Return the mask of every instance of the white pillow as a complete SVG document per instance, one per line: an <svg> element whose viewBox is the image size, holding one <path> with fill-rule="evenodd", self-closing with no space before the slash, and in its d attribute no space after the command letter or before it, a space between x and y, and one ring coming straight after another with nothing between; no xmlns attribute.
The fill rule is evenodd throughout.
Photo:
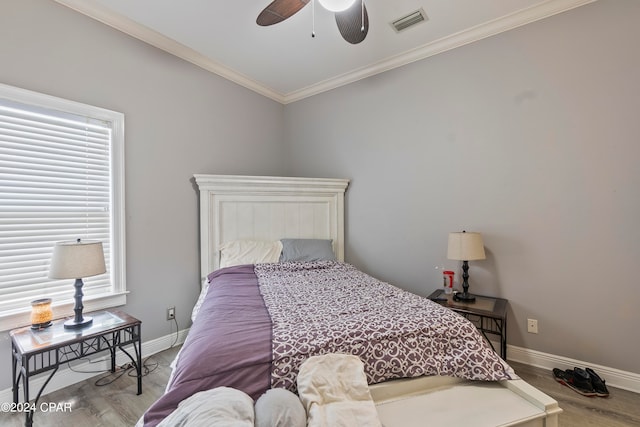
<svg viewBox="0 0 640 427"><path fill-rule="evenodd" d="M242 240L238 240L224 243L220 247L220 268L228 267L238 265L264 263L278 263L282 249L282 243L279 241L264 241Z"/></svg>
<svg viewBox="0 0 640 427"><path fill-rule="evenodd" d="M195 427L226 426L233 427L253 427L255 422L254 403L251 397L239 390L226 387L218 387L210 390L199 392L180 402L177 408L158 425L158 427L190 426Z"/></svg>

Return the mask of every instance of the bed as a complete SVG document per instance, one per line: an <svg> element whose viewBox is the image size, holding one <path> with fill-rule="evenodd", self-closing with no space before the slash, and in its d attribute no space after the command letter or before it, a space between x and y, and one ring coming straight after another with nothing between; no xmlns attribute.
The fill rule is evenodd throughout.
<svg viewBox="0 0 640 427"><path fill-rule="evenodd" d="M255 400L268 389L281 388L296 392L296 374L308 357L325 354L354 354L362 361L371 396L382 424L386 427L420 425L427 418L432 425L475 425L555 426L560 412L557 402L520 380L506 362L499 358L472 324L444 307L376 279L344 262L344 194L349 181L337 179L194 175L200 192L201 269L203 288L193 313L194 322L176 361L166 392L145 414L139 424L153 427L174 411L182 401L202 391L222 386L241 390ZM257 250L262 258L251 264L242 263Z"/></svg>

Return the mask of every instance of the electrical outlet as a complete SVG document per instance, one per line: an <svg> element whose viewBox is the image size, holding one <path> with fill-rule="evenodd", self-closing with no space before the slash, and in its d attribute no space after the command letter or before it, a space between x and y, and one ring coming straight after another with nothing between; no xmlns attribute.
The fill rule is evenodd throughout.
<svg viewBox="0 0 640 427"><path fill-rule="evenodd" d="M171 320L175 319L175 307L169 307L171 308L167 308L166 317L167 320Z"/></svg>
<svg viewBox="0 0 640 427"><path fill-rule="evenodd" d="M527 329L528 333L538 334L538 321L535 319L528 319L527 322Z"/></svg>

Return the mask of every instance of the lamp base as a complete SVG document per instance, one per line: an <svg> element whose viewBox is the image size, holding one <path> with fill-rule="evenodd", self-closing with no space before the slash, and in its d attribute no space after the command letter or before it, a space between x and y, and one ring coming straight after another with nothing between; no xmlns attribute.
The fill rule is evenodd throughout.
<svg viewBox="0 0 640 427"><path fill-rule="evenodd" d="M91 317L85 317L80 321L79 322L74 319L68 320L68 321L64 323L64 328L67 329L78 329L86 327L92 324L93 320Z"/></svg>
<svg viewBox="0 0 640 427"><path fill-rule="evenodd" d="M476 298L471 294L467 292L459 292L454 294L453 299L456 301L471 303L475 302Z"/></svg>

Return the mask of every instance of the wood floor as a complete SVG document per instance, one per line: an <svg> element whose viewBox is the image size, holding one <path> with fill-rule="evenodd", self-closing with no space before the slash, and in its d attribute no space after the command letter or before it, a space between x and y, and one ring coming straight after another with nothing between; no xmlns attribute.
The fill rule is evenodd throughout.
<svg viewBox="0 0 640 427"><path fill-rule="evenodd" d="M169 375L169 365L179 348L173 348L152 356L146 361L149 366L157 362L159 367L143 378L143 394L137 397L135 377L124 375L108 385L99 387L95 384L97 377L49 394L43 397L41 401L59 404L69 403L72 409L66 412L36 413L34 420L34 427L110 427L133 426L145 410L162 394ZM549 371L512 362L511 365L524 380L557 400L564 411L560 416L560 426L565 427L619 427L640 426L640 394L609 387L611 395L609 398L585 397L554 381ZM24 416L17 414L0 414L0 427L18 427L24 425Z"/></svg>

